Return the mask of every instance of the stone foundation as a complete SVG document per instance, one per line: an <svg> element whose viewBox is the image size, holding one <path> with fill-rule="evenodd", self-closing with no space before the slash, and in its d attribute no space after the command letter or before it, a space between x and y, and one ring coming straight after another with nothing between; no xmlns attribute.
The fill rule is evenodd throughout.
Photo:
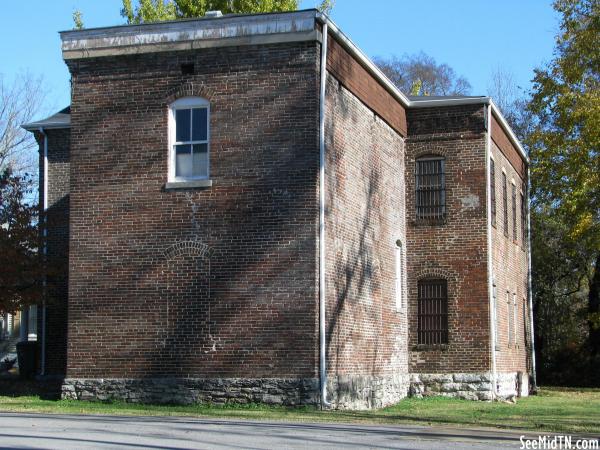
<svg viewBox="0 0 600 450"><path fill-rule="evenodd" d="M434 396L439 395L449 397L453 397L471 400L492 400L493 396L492 391L493 384L491 374L487 373L456 373L452 374L411 374L410 387L410 395L414 397Z"/></svg>
<svg viewBox="0 0 600 450"><path fill-rule="evenodd" d="M62 386L62 398L81 400L117 400L135 403L178 404L211 403L215 404L234 403L258 403L288 405L320 405L319 379L283 379L279 378L261 379L234 378L212 379L190 378L155 378L150 379L65 379ZM360 410L385 407L396 403L408 396L419 398L438 395L473 400L489 401L493 399L492 387L493 383L491 373L456 373L452 374L401 374L387 377L377 376L341 376L328 379L328 399L335 408ZM516 372L497 374L497 391L499 399L509 399L519 396L527 396L529 391L528 375Z"/></svg>
<svg viewBox="0 0 600 450"><path fill-rule="evenodd" d="M508 373L497 373L497 389L498 397L502 399L510 399L516 397L524 397L529 395L529 378L527 373L521 372L512 372Z"/></svg>
<svg viewBox="0 0 600 450"><path fill-rule="evenodd" d="M210 403L216 404L233 403L258 403L288 405L320 405L319 379L283 379L275 378L267 379L225 378L221 379L181 378L127 379L65 379L62 388L62 398L82 400L117 400L135 403L176 404ZM330 379L328 385L328 396L334 407L341 409L367 409L384 407L398 402L408 394L409 380L408 375L397 375L388 377L364 376L343 376Z"/></svg>
<svg viewBox="0 0 600 450"><path fill-rule="evenodd" d="M213 379L191 378L115 379L65 379L62 388L62 398L82 400L119 400L133 403L178 404L211 403L215 404L234 403L257 403L290 405L300 405L317 404L319 400L319 386L318 379L282 379L278 378L262 379L232 378Z"/></svg>
<svg viewBox="0 0 600 450"><path fill-rule="evenodd" d="M490 401L494 398L493 391L493 378L491 373L455 373L451 374L411 374L409 395L416 397L433 396L438 395L465 399ZM510 399L520 396L528 396L529 392L528 374L520 372L513 372L509 373L497 373L497 387L496 394L497 399Z"/></svg>
<svg viewBox="0 0 600 450"><path fill-rule="evenodd" d="M386 377L378 376L340 376L330 379L328 383L328 400L338 409L347 409L360 410L385 407L396 403L408 396L409 386L409 375L405 374L400 374Z"/></svg>

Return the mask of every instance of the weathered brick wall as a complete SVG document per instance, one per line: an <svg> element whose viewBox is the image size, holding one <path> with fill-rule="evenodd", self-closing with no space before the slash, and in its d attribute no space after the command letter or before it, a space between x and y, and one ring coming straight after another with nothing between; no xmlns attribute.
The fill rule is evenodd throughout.
<svg viewBox="0 0 600 450"><path fill-rule="evenodd" d="M69 244L69 199L70 165L69 161L70 149L70 129L46 129L48 141L48 200L47 223L47 260L49 269L46 320L46 375L59 376L64 375L66 370L67 329L68 313L68 266ZM36 132L35 136L40 148L39 183L42 188L44 184L43 134ZM42 340L42 308L38 313L38 340ZM40 210L43 206L43 192L40 188Z"/></svg>
<svg viewBox="0 0 600 450"><path fill-rule="evenodd" d="M489 298L487 284L485 129L483 105L469 105L456 107L409 109L408 125L406 176L407 237L408 247L409 331L410 371L414 373L447 373L486 372L491 370L489 334ZM417 345L417 283L419 279L432 276L446 278L448 283L449 327L449 344L440 346L426 347ZM415 159L424 155L440 155L446 157L446 193L447 217L443 224L417 223L415 212Z"/></svg>
<svg viewBox="0 0 600 450"><path fill-rule="evenodd" d="M71 191L71 246L70 261L68 377L186 377L315 378L318 371L316 266L318 145L318 47L316 42L237 47L101 58L68 62L73 81ZM167 115L169 102L186 95L205 96L211 103L211 136L210 161L212 188L167 191ZM194 63L195 75L182 76L179 65Z"/></svg>
<svg viewBox="0 0 600 450"><path fill-rule="evenodd" d="M366 376L389 377L408 373L407 362L407 332L406 309L396 310L395 275L395 253L396 239L406 243L404 207L404 139L336 79L329 74L326 95L326 135L327 157L326 171L327 221L327 344L329 377Z"/></svg>
<svg viewBox="0 0 600 450"><path fill-rule="evenodd" d="M528 357L529 353L525 326L529 330L528 317L527 254L521 226L521 196L523 180L497 144L492 140L491 155L495 162L496 220L496 224L492 228L492 264L495 283L496 299L497 334L498 340L496 344L497 371L502 372L512 372L519 371L528 372ZM503 170L507 175L508 229L508 238L504 233L504 221L502 176ZM517 231L516 240L513 231L512 187L513 181L516 187L517 197L516 217ZM516 340L514 330L511 325L512 335L509 340L509 313L511 324L514 320L514 314L513 297L516 293ZM511 304L507 305L507 293Z"/></svg>

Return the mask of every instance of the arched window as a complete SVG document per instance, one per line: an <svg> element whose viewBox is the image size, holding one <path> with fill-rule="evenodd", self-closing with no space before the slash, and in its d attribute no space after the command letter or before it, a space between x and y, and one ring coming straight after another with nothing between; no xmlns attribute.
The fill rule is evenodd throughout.
<svg viewBox="0 0 600 450"><path fill-rule="evenodd" d="M445 158L440 156L424 156L416 159L415 177L416 175L416 197L415 201L416 209L416 218L422 220L440 220L445 218L446 210L445 164Z"/></svg>
<svg viewBox="0 0 600 450"><path fill-rule="evenodd" d="M210 113L210 104L206 99L195 97L185 97L177 100L170 105L169 116L169 182L209 179L209 145L210 135L209 131Z"/></svg>
<svg viewBox="0 0 600 450"><path fill-rule="evenodd" d="M427 278L418 281L418 315L417 328L418 344L427 345L448 344L448 303L447 280L443 279L433 279Z"/></svg>

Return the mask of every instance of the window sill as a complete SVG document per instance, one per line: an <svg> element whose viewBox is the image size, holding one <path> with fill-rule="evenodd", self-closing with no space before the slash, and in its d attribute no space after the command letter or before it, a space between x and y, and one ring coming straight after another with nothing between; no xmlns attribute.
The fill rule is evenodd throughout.
<svg viewBox="0 0 600 450"><path fill-rule="evenodd" d="M175 181L165 183L165 190L184 189L203 188L207 188L212 186L212 180L208 179L201 179L203 180L181 181Z"/></svg>
<svg viewBox="0 0 600 450"><path fill-rule="evenodd" d="M428 345L422 344L416 344L418 345L413 345L412 350L413 351L447 351L449 346L449 344L432 344Z"/></svg>
<svg viewBox="0 0 600 450"><path fill-rule="evenodd" d="M411 220L411 224L415 226L441 226L446 225L448 221L447 217L443 217L445 218L438 218L434 219L424 218L413 219Z"/></svg>

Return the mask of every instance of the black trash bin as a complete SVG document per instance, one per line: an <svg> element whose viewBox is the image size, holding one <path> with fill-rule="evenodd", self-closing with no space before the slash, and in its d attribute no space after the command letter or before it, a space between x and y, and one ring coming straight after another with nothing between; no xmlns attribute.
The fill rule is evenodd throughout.
<svg viewBox="0 0 600 450"><path fill-rule="evenodd" d="M39 346L37 341L26 341L17 343L17 353L20 379L31 379L37 374L38 351Z"/></svg>

